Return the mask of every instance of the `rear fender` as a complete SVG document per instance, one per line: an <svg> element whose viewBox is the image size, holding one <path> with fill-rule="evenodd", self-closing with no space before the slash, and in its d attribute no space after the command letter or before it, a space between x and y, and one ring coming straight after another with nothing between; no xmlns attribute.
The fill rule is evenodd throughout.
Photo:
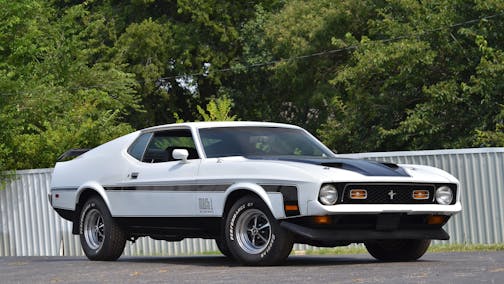
<svg viewBox="0 0 504 284"><path fill-rule="evenodd" d="M84 204L79 204L82 194L88 192L92 192L100 196L109 209L109 201L104 189L101 185L95 182L88 182L79 187L77 191L75 202L75 210L72 228L72 233L77 235L79 232L79 220L81 208Z"/></svg>
<svg viewBox="0 0 504 284"><path fill-rule="evenodd" d="M77 191L75 203L76 205L78 204L82 194L83 193L89 190L94 191L102 198L109 209L110 211L110 206L109 200L104 188L98 183L96 182L87 182L79 187Z"/></svg>

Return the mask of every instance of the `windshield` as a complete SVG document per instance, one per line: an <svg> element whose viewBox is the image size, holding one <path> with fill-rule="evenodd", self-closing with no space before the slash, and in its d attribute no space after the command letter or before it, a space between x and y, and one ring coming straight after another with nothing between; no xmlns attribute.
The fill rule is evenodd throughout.
<svg viewBox="0 0 504 284"><path fill-rule="evenodd" d="M272 127L223 127L219 128L205 128L199 130L201 140L207 157L210 158L233 156L255 157L270 156L300 156L318 158L324 158L333 157L333 154L322 146L314 139L309 135L300 129L296 129Z"/></svg>

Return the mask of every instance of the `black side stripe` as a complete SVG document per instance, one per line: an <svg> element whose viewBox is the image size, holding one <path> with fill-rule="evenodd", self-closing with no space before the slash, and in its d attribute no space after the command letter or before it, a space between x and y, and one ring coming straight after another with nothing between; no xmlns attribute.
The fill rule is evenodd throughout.
<svg viewBox="0 0 504 284"><path fill-rule="evenodd" d="M51 191L75 191L79 188L75 187L54 187L56 188L51 188Z"/></svg>
<svg viewBox="0 0 504 284"><path fill-rule="evenodd" d="M232 184L225 184L221 185L184 185L162 186L144 186L146 185L139 186L127 187L109 186L103 188L107 191L185 191L198 192L202 191L211 192L224 192Z"/></svg>

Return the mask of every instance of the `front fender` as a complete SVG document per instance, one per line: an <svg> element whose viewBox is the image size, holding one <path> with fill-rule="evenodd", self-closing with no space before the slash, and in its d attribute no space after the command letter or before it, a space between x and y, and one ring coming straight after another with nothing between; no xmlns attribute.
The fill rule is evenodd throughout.
<svg viewBox="0 0 504 284"><path fill-rule="evenodd" d="M244 190L249 191L259 196L268 207L273 215L276 219L280 219L285 218L285 213L283 209L283 198L281 193L277 192L273 192L267 193L264 188L257 184L253 183L235 183L228 188L225 192L225 200L227 201L229 196L234 192L238 190Z"/></svg>

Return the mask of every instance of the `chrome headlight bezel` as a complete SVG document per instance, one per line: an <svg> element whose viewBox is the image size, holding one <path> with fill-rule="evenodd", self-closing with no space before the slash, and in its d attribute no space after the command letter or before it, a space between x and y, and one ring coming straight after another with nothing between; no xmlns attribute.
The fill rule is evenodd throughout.
<svg viewBox="0 0 504 284"><path fill-rule="evenodd" d="M454 197L453 191L450 187L446 186L442 186L438 188L437 188L435 192L435 199L438 204L444 205L448 205L452 204Z"/></svg>
<svg viewBox="0 0 504 284"><path fill-rule="evenodd" d="M334 185L330 184L325 184L320 188L319 193L319 201L324 205L335 205L338 200L338 191L336 187Z"/></svg>

